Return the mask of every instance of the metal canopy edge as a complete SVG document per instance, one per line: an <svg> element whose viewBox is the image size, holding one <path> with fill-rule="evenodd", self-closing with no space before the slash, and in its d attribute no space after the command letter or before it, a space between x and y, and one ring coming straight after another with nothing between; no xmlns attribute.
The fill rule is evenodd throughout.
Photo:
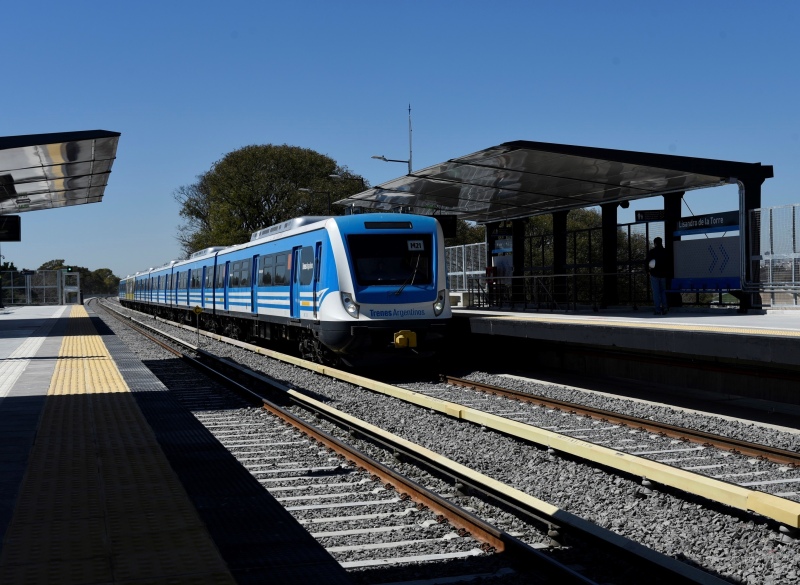
<svg viewBox="0 0 800 585"><path fill-rule="evenodd" d="M525 217L558 211L633 200L671 193L705 188L738 182L761 182L773 176L773 166L710 159L528 141L512 141L440 163L387 182L336 202L340 205L393 211L399 209L426 215L447 214L482 223Z"/></svg>
<svg viewBox="0 0 800 585"><path fill-rule="evenodd" d="M98 202L102 200L116 154L120 133L103 130L83 131L0 137L0 215Z"/></svg>

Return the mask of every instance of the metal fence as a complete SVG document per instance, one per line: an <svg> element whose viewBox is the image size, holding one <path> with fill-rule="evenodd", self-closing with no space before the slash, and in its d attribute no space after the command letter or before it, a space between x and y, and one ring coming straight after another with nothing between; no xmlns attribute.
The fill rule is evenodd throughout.
<svg viewBox="0 0 800 585"><path fill-rule="evenodd" d="M467 291L469 287L468 283L470 278L478 278L485 275L486 255L486 243L476 243L445 248L445 256L448 278L448 289L452 291Z"/></svg>
<svg viewBox="0 0 800 585"><path fill-rule="evenodd" d="M486 248L484 243L446 248L446 257L449 286L454 305L479 307L504 306L548 310L575 310L581 308L595 309L608 305L637 307L651 305L650 281L645 266L646 254L656 237L665 238L663 222L618 224L617 236L616 273L603 273L602 231L599 227L568 231L567 237L567 262L564 273L553 275L553 234L526 236L524 240L524 274L516 277L492 277L486 275ZM739 303L736 299L723 293L697 292L676 293L683 305L722 305ZM614 290L605 290L612 285Z"/></svg>
<svg viewBox="0 0 800 585"><path fill-rule="evenodd" d="M637 306L648 302L650 293L644 265L647 250L654 237L663 236L663 222L622 224L618 226L617 273L604 275L602 260L602 233L599 227L568 231L567 237L567 261L565 274L553 275L553 234L526 236L524 240L524 272L523 276L494 278L486 275L487 256L485 243L449 247L445 251L450 292L461 296L464 305L485 306L496 304L514 304L526 307L599 306L605 297L604 287L616 282L616 293L609 296L619 304Z"/></svg>
<svg viewBox="0 0 800 585"><path fill-rule="evenodd" d="M761 293L763 304L776 307L787 306L798 306L800 294L800 204L750 210L749 223L751 248L748 252L751 272Z"/></svg>
<svg viewBox="0 0 800 585"><path fill-rule="evenodd" d="M31 274L14 271L0 272L0 281L2 285L2 305L54 305L61 304L63 297L61 271L55 270L40 270Z"/></svg>

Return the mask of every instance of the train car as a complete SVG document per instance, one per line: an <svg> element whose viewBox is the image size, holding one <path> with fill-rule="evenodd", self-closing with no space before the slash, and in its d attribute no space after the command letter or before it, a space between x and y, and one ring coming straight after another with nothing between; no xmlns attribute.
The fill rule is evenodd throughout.
<svg viewBox="0 0 800 585"><path fill-rule="evenodd" d="M196 253L188 259L136 274L124 280L120 287L120 301L129 307L163 316L194 321L198 312L201 326L238 338L295 342L302 356L324 363L366 364L404 355L429 356L443 340L451 313L446 287L443 234L436 218L405 214L366 214L340 217L301 217L255 232L249 243L223 248L209 248Z"/></svg>

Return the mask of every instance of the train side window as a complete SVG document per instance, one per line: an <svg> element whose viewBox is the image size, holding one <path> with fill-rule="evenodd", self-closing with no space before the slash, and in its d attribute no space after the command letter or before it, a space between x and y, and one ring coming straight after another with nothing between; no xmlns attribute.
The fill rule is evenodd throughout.
<svg viewBox="0 0 800 585"><path fill-rule="evenodd" d="M225 284L224 280L225 274L225 264L220 264L217 269L216 288L223 289Z"/></svg>
<svg viewBox="0 0 800 585"><path fill-rule="evenodd" d="M239 262L235 262L230 265L230 270L228 286L230 287L234 287L238 285L238 272Z"/></svg>
<svg viewBox="0 0 800 585"><path fill-rule="evenodd" d="M271 286L273 283L273 279L275 256L273 255L261 256L260 262L261 266L259 270L259 278L261 286Z"/></svg>
<svg viewBox="0 0 800 585"><path fill-rule="evenodd" d="M299 284L304 285L309 285L312 281L314 273L314 253L313 248L309 246L301 249L300 259Z"/></svg>
<svg viewBox="0 0 800 585"><path fill-rule="evenodd" d="M209 265L206 267L206 271L204 285L205 289L210 289L213 284L213 265Z"/></svg>
<svg viewBox="0 0 800 585"><path fill-rule="evenodd" d="M241 262L240 273L240 286L245 287L249 287L252 268L252 259L248 259Z"/></svg>
<svg viewBox="0 0 800 585"><path fill-rule="evenodd" d="M276 255L275 273L275 277L274 281L275 285L283 285L288 284L287 279L287 268L289 255L286 252Z"/></svg>

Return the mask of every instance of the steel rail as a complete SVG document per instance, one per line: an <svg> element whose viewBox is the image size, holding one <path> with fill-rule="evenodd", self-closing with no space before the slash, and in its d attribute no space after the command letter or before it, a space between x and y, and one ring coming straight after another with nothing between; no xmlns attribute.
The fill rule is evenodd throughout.
<svg viewBox="0 0 800 585"><path fill-rule="evenodd" d="M172 342L183 346L197 353L200 359L189 356L170 346L147 331L150 326L121 315L100 303L102 307L118 320L170 352L179 356L192 366L232 389L250 401L261 403L262 408L296 428L319 444L342 456L351 464L368 472L383 483L387 489L394 490L403 498L414 501L419 509L427 508L437 514L440 521L447 521L457 528L460 536L471 536L484 543L481 548L487 552L506 553L527 570L531 569L531 563L535 562L537 569L568 584L598 585L594 582L516 538L464 510L343 442L294 415L247 385L254 384L262 388L271 388L280 392L280 398L308 408L302 401L296 400L286 393L287 387L265 376L231 363L182 340L161 332L156 335L167 337Z"/></svg>
<svg viewBox="0 0 800 585"><path fill-rule="evenodd" d="M440 379L448 384L529 403L559 411L567 412L606 422L624 425L677 439L714 447L741 454L795 467L800 467L800 454L795 452L700 431L686 428L628 415L506 388L443 375Z"/></svg>

